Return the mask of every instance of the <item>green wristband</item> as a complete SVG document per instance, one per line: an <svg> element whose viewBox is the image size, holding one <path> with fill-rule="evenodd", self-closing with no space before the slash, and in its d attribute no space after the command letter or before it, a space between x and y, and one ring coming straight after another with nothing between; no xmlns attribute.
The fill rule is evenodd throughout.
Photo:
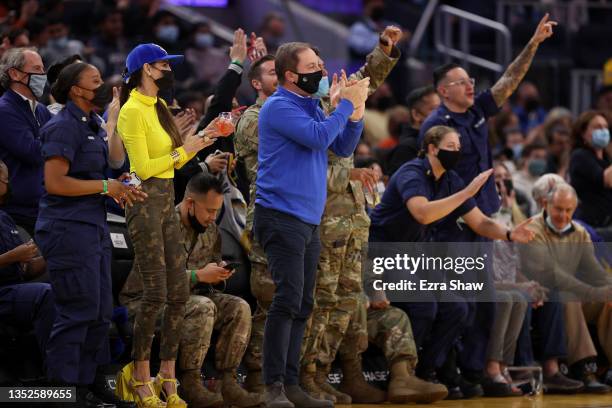
<svg viewBox="0 0 612 408"><path fill-rule="evenodd" d="M196 270L192 270L190 271L191 275L191 281L193 284L197 284L198 283L196 274Z"/></svg>
<svg viewBox="0 0 612 408"><path fill-rule="evenodd" d="M244 68L242 63L240 61L236 60L232 60L231 63L239 66L242 68Z"/></svg>
<svg viewBox="0 0 612 408"><path fill-rule="evenodd" d="M103 192L100 193L103 195L109 194L108 193L108 180L102 180L103 184Z"/></svg>

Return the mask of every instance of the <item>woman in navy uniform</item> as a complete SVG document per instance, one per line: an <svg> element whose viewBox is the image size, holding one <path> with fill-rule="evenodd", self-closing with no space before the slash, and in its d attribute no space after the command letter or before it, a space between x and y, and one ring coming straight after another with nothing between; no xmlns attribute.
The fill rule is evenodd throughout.
<svg viewBox="0 0 612 408"><path fill-rule="evenodd" d="M99 117L93 113L95 108L102 109L112 98L111 88L102 82L99 72L94 66L80 62L68 66L61 71L52 91L54 98L66 106L41 129L43 143L42 152L45 160L44 177L46 191L41 200L38 220L36 226L36 238L46 260L54 294L57 314L47 346L47 376L53 383L77 385L77 398L83 406L109 407L88 390L95 379L97 366L109 362L108 334L113 305L110 268L111 244L106 221L105 195L109 195L118 202L132 205L133 201L144 199L141 193L117 180L106 180L104 175L108 167L108 147L104 130L100 126Z"/></svg>
<svg viewBox="0 0 612 408"><path fill-rule="evenodd" d="M476 205L474 197L492 174L492 169L482 172L466 187L462 179L452 170L459 160L461 147L458 133L455 129L445 126L434 126L426 132L420 157L401 166L391 178L380 203L371 214L370 242L420 242L436 240L435 228L442 223L452 222L460 217L478 234L494 239L528 242L534 234L526 229L526 221L511 231L484 215ZM419 375L428 378L434 370L442 366L452 346L467 323L469 310L466 302L459 298L456 302L437 302L433 299L428 302L397 303L396 306L404 310L410 318L416 345L419 350ZM388 302L381 292L372 304L373 308L385 308ZM478 394L482 391L463 389L465 394ZM448 381L451 389L456 385Z"/></svg>

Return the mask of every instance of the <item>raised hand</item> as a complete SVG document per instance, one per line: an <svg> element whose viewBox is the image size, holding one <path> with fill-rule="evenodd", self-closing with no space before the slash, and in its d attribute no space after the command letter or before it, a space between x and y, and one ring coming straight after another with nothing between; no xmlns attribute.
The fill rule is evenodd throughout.
<svg viewBox="0 0 612 408"><path fill-rule="evenodd" d="M230 48L230 59L233 61L237 61L243 64L247 57L247 37L243 30L240 28L234 31L234 35L233 44Z"/></svg>
<svg viewBox="0 0 612 408"><path fill-rule="evenodd" d="M557 25L557 22L553 21L549 21L549 15L550 14L546 13L539 23L533 36L532 39L535 43L539 44L545 40L553 35L553 27Z"/></svg>

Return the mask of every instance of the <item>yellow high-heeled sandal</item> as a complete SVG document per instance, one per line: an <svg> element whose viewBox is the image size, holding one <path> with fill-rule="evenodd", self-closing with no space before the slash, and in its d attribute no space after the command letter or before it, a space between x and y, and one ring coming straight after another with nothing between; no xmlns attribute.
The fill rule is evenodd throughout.
<svg viewBox="0 0 612 408"><path fill-rule="evenodd" d="M167 379L162 376L159 372L155 380L156 386L159 389L165 400L167 408L187 408L187 403L179 397L176 391L173 393L168 395L164 389L163 384L167 382L174 384L175 390L178 389L177 378Z"/></svg>
<svg viewBox="0 0 612 408"><path fill-rule="evenodd" d="M130 381L130 386L134 395L135 401L137 404L138 408L166 408L168 405L160 399L155 389L154 385L152 381L148 381L144 382L138 381L133 378ZM136 388L141 386L146 386L152 394L143 398L136 390Z"/></svg>

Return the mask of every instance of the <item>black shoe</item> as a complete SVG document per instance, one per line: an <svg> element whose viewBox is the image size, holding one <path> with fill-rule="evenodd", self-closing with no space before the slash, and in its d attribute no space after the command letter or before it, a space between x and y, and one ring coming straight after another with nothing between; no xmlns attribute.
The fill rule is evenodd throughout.
<svg viewBox="0 0 612 408"><path fill-rule="evenodd" d="M523 395L523 391L515 391L512 389L512 385L504 382L494 380L488 377L486 377L483 382L482 385L484 396L489 397L508 397L519 396Z"/></svg>
<svg viewBox="0 0 612 408"><path fill-rule="evenodd" d="M449 400L458 400L463 399L465 398L459 386L454 386L456 387L448 388L447 386L448 392L448 396L444 399Z"/></svg>
<svg viewBox="0 0 612 408"><path fill-rule="evenodd" d="M604 394L609 393L612 389L611 387L600 382L595 374L597 370L596 362L592 358L588 358L575 363L570 368L571 377L576 380L583 382L584 386L583 393Z"/></svg>
<svg viewBox="0 0 612 408"><path fill-rule="evenodd" d="M138 408L135 402L126 401L121 399L107 386L106 382L97 381L89 387L90 391L94 394L94 396L106 403L111 404L119 408Z"/></svg>
<svg viewBox="0 0 612 408"><path fill-rule="evenodd" d="M582 391L584 387L584 382L570 379L565 376L560 372L558 372L552 376L543 378L543 387L544 393L549 394L574 394Z"/></svg>
<svg viewBox="0 0 612 408"><path fill-rule="evenodd" d="M611 386L612 386L612 368L608 370L603 380L606 385Z"/></svg>

